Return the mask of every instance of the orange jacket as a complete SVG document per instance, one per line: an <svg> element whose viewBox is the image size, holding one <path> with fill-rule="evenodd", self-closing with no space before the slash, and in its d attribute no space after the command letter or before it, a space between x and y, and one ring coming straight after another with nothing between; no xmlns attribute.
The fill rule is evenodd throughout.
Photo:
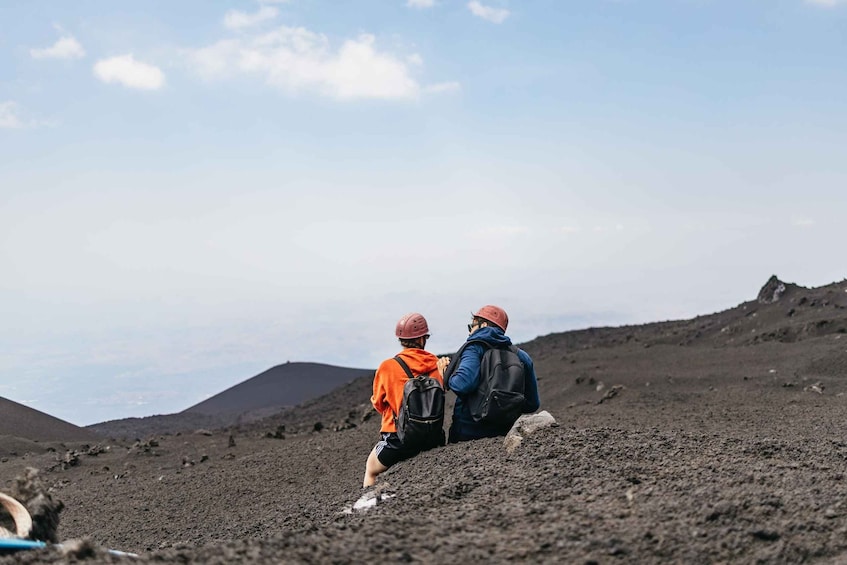
<svg viewBox="0 0 847 565"><path fill-rule="evenodd" d="M402 401L404 384L409 379L403 369L397 361L392 358L382 362L376 372L373 385L373 395L370 402L382 417L381 432L396 432L394 417L398 412ZM415 348L406 348L398 354L406 363L414 375L428 374L443 385L443 381L437 366L437 357L433 354L424 350Z"/></svg>

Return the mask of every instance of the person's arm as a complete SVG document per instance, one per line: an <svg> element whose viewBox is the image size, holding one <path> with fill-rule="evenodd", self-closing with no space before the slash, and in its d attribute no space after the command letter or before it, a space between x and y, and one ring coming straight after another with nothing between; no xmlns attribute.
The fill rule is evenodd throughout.
<svg viewBox="0 0 847 565"><path fill-rule="evenodd" d="M525 381L525 401L523 409L523 413L531 413L536 411L540 406L540 399L538 391L537 377L534 371L534 366L531 358L525 352L521 351L522 355L519 355L524 363L525 369L524 375Z"/></svg>
<svg viewBox="0 0 847 565"><path fill-rule="evenodd" d="M458 366L449 377L449 389L460 395L467 395L474 391L478 386L480 368L483 351L483 346L476 343L472 343L466 347L462 353Z"/></svg>
<svg viewBox="0 0 847 565"><path fill-rule="evenodd" d="M446 387L446 370L450 363L451 359L449 356L443 356L437 359L437 369L438 373L442 380L442 384Z"/></svg>
<svg viewBox="0 0 847 565"><path fill-rule="evenodd" d="M373 394L371 398L371 402L374 408L381 414L389 407L387 399L387 390L385 386L384 378L381 376L380 369L377 369L374 379L373 386Z"/></svg>

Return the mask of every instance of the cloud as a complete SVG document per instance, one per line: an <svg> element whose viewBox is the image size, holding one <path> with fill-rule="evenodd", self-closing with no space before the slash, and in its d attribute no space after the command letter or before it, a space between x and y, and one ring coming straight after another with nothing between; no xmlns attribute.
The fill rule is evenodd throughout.
<svg viewBox="0 0 847 565"><path fill-rule="evenodd" d="M461 86L459 82L447 82L434 84L426 86L424 90L428 93L433 94L437 94L455 92L461 90Z"/></svg>
<svg viewBox="0 0 847 565"><path fill-rule="evenodd" d="M157 90L163 87L165 82L165 75L158 67L135 60L132 54L128 54L100 60L94 66L93 71L96 77L107 84L117 83L129 88L148 90Z"/></svg>
<svg viewBox="0 0 847 565"><path fill-rule="evenodd" d="M415 99L420 93L421 88L410 74L409 63L389 53L378 51L374 35L364 34L344 42L337 50L333 50L327 37L303 28L281 26L274 31L253 37L223 40L208 47L189 52L188 57L195 70L207 79L223 79L238 74L251 74L260 76L269 84L290 92L311 91L339 99L373 98L382 99Z"/></svg>
<svg viewBox="0 0 847 565"><path fill-rule="evenodd" d="M621 224L617 224L613 226L602 225L598 225L594 226L593 231L596 233L605 233L613 231L621 232L626 228Z"/></svg>
<svg viewBox="0 0 847 565"><path fill-rule="evenodd" d="M59 124L53 121L29 118L25 119L21 116L18 104L13 101L0 102L0 129L19 129L45 127L54 127Z"/></svg>
<svg viewBox="0 0 847 565"><path fill-rule="evenodd" d="M252 27L273 19L278 15L279 11L276 7L263 6L255 13L250 14L234 10L228 12L224 18L224 25L227 29L236 30Z"/></svg>
<svg viewBox="0 0 847 565"><path fill-rule="evenodd" d="M493 23L499 24L503 22L510 14L509 10L490 7L483 4L476 0L473 0L467 4L468 9L476 16Z"/></svg>
<svg viewBox="0 0 847 565"><path fill-rule="evenodd" d="M791 219L791 225L795 227L802 228L808 228L813 226L817 223L813 219L806 217L795 217Z"/></svg>
<svg viewBox="0 0 847 565"><path fill-rule="evenodd" d="M525 226L518 226L506 225L504 226L491 226L478 229L472 234L476 237L488 238L491 237L513 237L525 235L530 233L529 228Z"/></svg>
<svg viewBox="0 0 847 565"><path fill-rule="evenodd" d="M566 234L571 234L580 232L582 230L576 226L560 226L554 230L559 233Z"/></svg>
<svg viewBox="0 0 847 565"><path fill-rule="evenodd" d="M435 0L407 0L406 6L413 8L424 9L433 7L435 4Z"/></svg>
<svg viewBox="0 0 847 565"><path fill-rule="evenodd" d="M66 36L61 38L51 47L39 49L30 49L30 55L36 59L77 59L85 56L85 51L79 42L73 36Z"/></svg>
<svg viewBox="0 0 847 565"><path fill-rule="evenodd" d="M17 129L25 127L18 115L17 103L10 101L6 101L4 102L0 102L0 129Z"/></svg>

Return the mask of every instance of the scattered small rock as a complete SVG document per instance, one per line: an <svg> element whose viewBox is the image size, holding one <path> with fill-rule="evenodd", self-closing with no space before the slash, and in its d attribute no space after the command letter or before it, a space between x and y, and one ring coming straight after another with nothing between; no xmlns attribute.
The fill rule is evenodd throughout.
<svg viewBox="0 0 847 565"><path fill-rule="evenodd" d="M817 382L813 384L805 387L804 386L804 391L806 391L815 392L819 394L823 394L823 389L824 391L825 387L821 382Z"/></svg>
<svg viewBox="0 0 847 565"><path fill-rule="evenodd" d="M79 465L79 453L76 451L71 450L71 451L66 452L62 460L61 465L63 470Z"/></svg>
<svg viewBox="0 0 847 565"><path fill-rule="evenodd" d="M285 433L286 429L285 425L279 425L275 432L267 432L265 437L275 439L285 439Z"/></svg>
<svg viewBox="0 0 847 565"><path fill-rule="evenodd" d="M751 532L751 534L754 538L765 541L775 541L780 539L780 534L772 530L759 529Z"/></svg>
<svg viewBox="0 0 847 565"><path fill-rule="evenodd" d="M98 444L90 447L86 450L85 454L89 456L97 456L103 453L107 453L110 449L108 446L104 447Z"/></svg>
<svg viewBox="0 0 847 565"><path fill-rule="evenodd" d="M143 442L139 440L133 444L132 449L145 453L151 453L152 449L159 446L158 440L153 439L149 439Z"/></svg>
<svg viewBox="0 0 847 565"><path fill-rule="evenodd" d="M598 400L597 404L601 404L606 401L618 395L623 388L623 385L614 385L606 392L600 400Z"/></svg>
<svg viewBox="0 0 847 565"><path fill-rule="evenodd" d="M364 489L362 494L351 507L347 507L342 510L342 514L350 514L354 512L363 512L375 507L396 496L393 492L385 492L390 490L390 484L384 482Z"/></svg>

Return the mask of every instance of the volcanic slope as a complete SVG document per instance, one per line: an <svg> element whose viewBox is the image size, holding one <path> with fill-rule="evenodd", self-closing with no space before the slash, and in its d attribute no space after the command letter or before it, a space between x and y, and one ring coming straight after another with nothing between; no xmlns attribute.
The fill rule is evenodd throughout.
<svg viewBox="0 0 847 565"><path fill-rule="evenodd" d="M360 378L372 379L375 370L340 367L318 363L289 362L271 368L178 413L137 418L120 419L91 425L87 427L104 436L131 438L139 438L152 434L171 433L195 430L200 428L211 429L255 421L317 398Z"/></svg>
<svg viewBox="0 0 847 565"><path fill-rule="evenodd" d="M97 435L90 431L26 406L4 398L0 397L0 456L13 456L30 451L43 451L48 446L56 442L92 441L97 439Z"/></svg>
<svg viewBox="0 0 847 565"><path fill-rule="evenodd" d="M284 407L296 405L327 393L356 378L364 376L373 376L373 369L353 369L317 363L288 363L276 366L253 377L183 411L185 413L211 414L230 413L241 414L270 410L277 412Z"/></svg>
<svg viewBox="0 0 847 565"><path fill-rule="evenodd" d="M393 467L378 482L379 505L362 510L351 508L359 496L365 457L378 436L378 419L361 410L368 393L364 377L324 397L261 421L217 431L163 435L80 454L74 466L58 465L67 455L56 452L8 459L0 465L0 488L5 489L26 466L38 467L53 496L65 502L59 538L89 538L93 543L66 555L55 549L2 558L0 563L132 561L105 553L104 547L140 552L134 563L236 563L406 561L657 563L844 562L847 558L847 481L843 480L847 447L843 432L847 410L847 281L809 290L775 280L784 287L775 301L771 292L726 311L690 320L552 334L521 345L534 357L543 405L558 421L558 426L535 432L510 454L497 438L437 448Z"/></svg>

